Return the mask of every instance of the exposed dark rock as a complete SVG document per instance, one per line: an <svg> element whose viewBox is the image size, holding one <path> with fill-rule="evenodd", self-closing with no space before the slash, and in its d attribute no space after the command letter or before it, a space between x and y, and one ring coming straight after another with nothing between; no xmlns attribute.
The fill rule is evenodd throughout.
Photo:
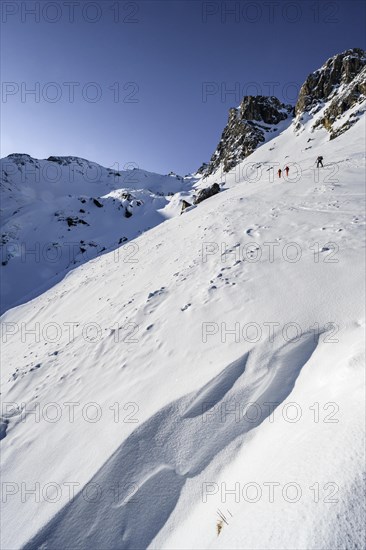
<svg viewBox="0 0 366 550"><path fill-rule="evenodd" d="M120 198L130 201L134 198L133 197L129 192L122 192L120 196L122 197Z"/></svg>
<svg viewBox="0 0 366 550"><path fill-rule="evenodd" d="M47 161L51 162L55 162L61 165L62 163L61 158L59 157L49 156L51 157L48 157Z"/></svg>
<svg viewBox="0 0 366 550"><path fill-rule="evenodd" d="M347 89L337 95L331 102L329 106L325 111L323 116L317 121L314 127L323 126L330 132L330 139L334 139L346 131L358 121L357 113L352 113L344 122L341 126L334 128L333 125L340 116L359 103L363 102L366 96L366 67L361 72L347 88Z"/></svg>
<svg viewBox="0 0 366 550"><path fill-rule="evenodd" d="M215 183L211 186L200 190L194 200L195 205L220 192L220 188L219 184Z"/></svg>
<svg viewBox="0 0 366 550"><path fill-rule="evenodd" d="M2 418L1 416L0 421L0 440L4 439L6 436L7 431L9 422L10 421L6 418Z"/></svg>
<svg viewBox="0 0 366 550"><path fill-rule="evenodd" d="M199 174L205 174L208 169L209 165L208 163L203 163L199 168L196 173Z"/></svg>
<svg viewBox="0 0 366 550"><path fill-rule="evenodd" d="M308 111L315 115L323 106L324 102L328 102L328 106L321 117L314 124L313 128L324 127L330 134L330 139L334 139L349 129L358 119L353 113L345 117L343 123L335 129L334 124L344 114L359 103L363 102L366 96L366 51L354 48L330 58L320 69L309 75L301 89L295 110L298 118L296 129L301 129L302 115Z"/></svg>
<svg viewBox="0 0 366 550"><path fill-rule="evenodd" d="M337 89L341 84L345 85L351 83L356 76L361 72L366 63L366 52L361 49L355 48L346 51L331 58L318 70L310 74L301 88L295 110L296 115L308 111L321 102L326 101ZM358 92L365 93L365 81Z"/></svg>
<svg viewBox="0 0 366 550"><path fill-rule="evenodd" d="M98 199L93 198L93 202L97 207L102 208L103 206L104 205L97 200Z"/></svg>
<svg viewBox="0 0 366 550"><path fill-rule="evenodd" d="M188 207L192 206L188 201L184 200L182 200L182 204L181 213L183 213L185 209L189 208Z"/></svg>
<svg viewBox="0 0 366 550"><path fill-rule="evenodd" d="M29 162L33 164L33 163L37 162L36 159L35 159L28 154L22 153L12 153L7 156L7 158L11 159L17 162L18 161L20 161L23 165L24 163L24 161Z"/></svg>
<svg viewBox="0 0 366 550"><path fill-rule="evenodd" d="M80 157L68 156L49 156L47 161L56 163L62 166L67 166L71 164L75 164L82 168L94 169L98 169L98 164L94 163Z"/></svg>
<svg viewBox="0 0 366 550"><path fill-rule="evenodd" d="M263 96L245 96L243 99L239 109L241 119L249 121L261 121L269 125L277 124L281 121L287 119L288 115L293 113L293 107L290 105L286 105L282 103L274 96L269 97Z"/></svg>
<svg viewBox="0 0 366 550"><path fill-rule="evenodd" d="M70 216L66 218L66 221L69 227L75 226L78 224L89 225L86 221L82 219L77 217L72 217Z"/></svg>

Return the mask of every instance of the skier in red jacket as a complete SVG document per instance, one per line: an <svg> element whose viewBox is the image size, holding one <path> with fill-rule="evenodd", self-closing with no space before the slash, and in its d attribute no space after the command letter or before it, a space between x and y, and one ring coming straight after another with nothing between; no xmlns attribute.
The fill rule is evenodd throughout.
<svg viewBox="0 0 366 550"><path fill-rule="evenodd" d="M285 169L286 175L287 178L289 174L289 168L287 165Z"/></svg>

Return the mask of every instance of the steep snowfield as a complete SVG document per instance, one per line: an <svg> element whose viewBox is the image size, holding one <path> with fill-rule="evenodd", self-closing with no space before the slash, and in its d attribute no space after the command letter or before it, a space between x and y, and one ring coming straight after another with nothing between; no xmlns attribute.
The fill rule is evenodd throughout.
<svg viewBox="0 0 366 550"><path fill-rule="evenodd" d="M225 184L223 191L180 216L170 219L114 251L74 269L57 285L28 303L8 311L3 317L3 399L7 410L3 420L3 482L2 547L7 548L136 548L361 549L365 544L362 476L364 460L364 227L365 121L363 117L335 141L329 141L325 130L310 131L312 120L296 135L292 126L263 146L225 177L215 174L198 186L218 181ZM290 178L277 179L275 162L290 166ZM316 170L313 163L319 154L324 155L325 169Z"/></svg>
<svg viewBox="0 0 366 550"><path fill-rule="evenodd" d="M183 178L173 174L164 176L136 168L132 168L119 171L105 168L95 163L76 157L51 157L47 160L34 159L28 155L14 154L1 160L1 209L2 213L1 274L1 313L42 293L64 277L67 272L84 262L113 249L163 221L172 214L163 212L175 192L191 188L191 178Z"/></svg>

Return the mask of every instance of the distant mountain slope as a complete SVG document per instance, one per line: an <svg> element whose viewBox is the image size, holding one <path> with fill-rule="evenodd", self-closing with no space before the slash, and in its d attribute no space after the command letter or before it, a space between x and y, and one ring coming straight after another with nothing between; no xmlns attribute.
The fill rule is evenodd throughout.
<svg viewBox="0 0 366 550"><path fill-rule="evenodd" d="M48 288L77 265L94 258L108 250L112 250L166 219L168 215L163 212L175 192L190 189L193 180L175 175L160 175L137 169L118 171L105 168L95 163L76 157L51 157L46 160L35 159L25 154L13 154L1 160L1 212L2 216L1 239L1 312L14 305L38 294Z"/></svg>

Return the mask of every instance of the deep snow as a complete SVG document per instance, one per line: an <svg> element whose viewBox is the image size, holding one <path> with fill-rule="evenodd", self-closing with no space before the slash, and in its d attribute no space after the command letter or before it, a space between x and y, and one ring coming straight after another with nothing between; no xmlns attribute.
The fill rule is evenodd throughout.
<svg viewBox="0 0 366 550"><path fill-rule="evenodd" d="M2 544L4 548L126 548L362 549L365 541L362 473L364 464L364 225L365 121L363 116L353 128L332 142L324 129L311 132L311 119L296 136L293 125L272 141L266 143L228 175L213 175L198 184L198 188L219 180L224 190L183 215L170 219L134 239L132 255L128 243L69 272L63 280L32 301L7 311L3 317L3 402L10 403L4 421L2 482L8 483L2 515ZM277 179L276 164L290 166L290 178ZM325 170L315 170L314 161L320 153L325 157ZM217 535L218 508L226 519ZM34 487L39 500L25 493ZM40 417L20 409L39 411ZM68 498L74 483L75 499Z"/></svg>

